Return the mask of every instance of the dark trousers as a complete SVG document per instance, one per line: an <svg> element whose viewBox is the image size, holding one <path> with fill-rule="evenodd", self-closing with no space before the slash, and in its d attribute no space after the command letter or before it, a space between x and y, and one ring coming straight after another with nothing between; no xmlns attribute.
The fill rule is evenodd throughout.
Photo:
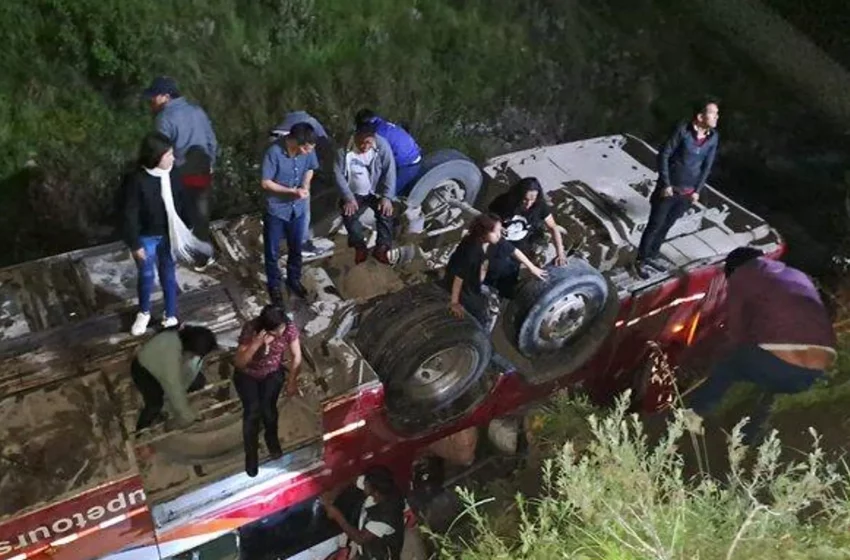
<svg viewBox="0 0 850 560"><path fill-rule="evenodd" d="M192 230L195 236L202 241L210 242L210 188L199 188L185 188L184 192L191 206Z"/></svg>
<svg viewBox="0 0 850 560"><path fill-rule="evenodd" d="M131 378L142 396L143 400L143 408L137 420L136 431L142 430L150 426L160 414L164 404L164 392L157 379L134 358L131 367ZM206 383L205 375L199 373L188 389L189 393L202 389Z"/></svg>
<svg viewBox="0 0 850 560"><path fill-rule="evenodd" d="M678 219L682 217L691 205L690 196L674 194L668 197L661 197L661 190L656 190L651 197L651 209L648 221L639 244L637 255L639 261L657 257L661 247L669 231Z"/></svg>
<svg viewBox="0 0 850 560"><path fill-rule="evenodd" d="M396 196L406 196L409 194L416 182L415 180L419 177L421 169L421 158L419 162L402 166L397 166L396 171L397 175L396 186Z"/></svg>
<svg viewBox="0 0 850 560"><path fill-rule="evenodd" d="M511 299L514 297L518 280L520 268L520 263L512 257L515 247L511 244L505 244L502 248L497 249L493 255L489 258L487 273L484 282L487 285L495 289L501 297Z"/></svg>
<svg viewBox="0 0 850 560"><path fill-rule="evenodd" d="M363 247L366 243L363 232L363 227L360 221L362 215L369 207L374 210L377 234L376 246L390 247L392 243L392 237L393 217L382 215L378 208L379 197L372 195L363 196L355 195L355 198L358 204L358 210L350 216L343 215L343 222L348 233L348 243L350 247Z"/></svg>
<svg viewBox="0 0 850 560"><path fill-rule="evenodd" d="M263 220L264 256L268 290L273 301L280 299L280 288L281 276L278 264L280 240L285 237L287 244L287 284L300 283L302 272L302 247L304 239L304 223L307 214L294 215L289 219L285 219L266 213Z"/></svg>
<svg viewBox="0 0 850 560"><path fill-rule="evenodd" d="M490 315L489 302L486 296L479 291L475 291L468 289L465 284L461 289L460 298L460 303L469 314L479 322L484 329L489 328L490 322ZM453 280L445 278L438 283L442 288L447 290L450 297L452 288L451 284Z"/></svg>
<svg viewBox="0 0 850 560"><path fill-rule="evenodd" d="M739 347L713 367L710 377L691 395L689 405L697 414L703 415L711 411L719 402L730 387L737 382L752 382L767 393L770 398L759 405L750 416L751 420L744 430L745 439L751 439L768 416L773 395L803 392L824 375L823 371L803 368L788 363L756 345Z"/></svg>
<svg viewBox="0 0 850 560"><path fill-rule="evenodd" d="M258 465L258 446L260 426L262 422L266 446L271 455L281 455L281 450L278 434L278 399L284 383L285 374L282 370L261 379L255 378L241 372L236 372L234 376L234 384L243 405L243 437L246 460L246 470L255 472Z"/></svg>

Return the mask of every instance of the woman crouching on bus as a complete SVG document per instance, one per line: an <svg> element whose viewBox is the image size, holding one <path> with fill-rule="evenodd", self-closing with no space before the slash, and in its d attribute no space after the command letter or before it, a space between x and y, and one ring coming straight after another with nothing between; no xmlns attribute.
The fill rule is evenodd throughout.
<svg viewBox="0 0 850 560"><path fill-rule="evenodd" d="M300 372L302 357L298 329L282 307L269 305L263 308L259 316L245 324L240 335L234 362L237 371L234 375L234 384L243 404L243 434L247 475L253 477L257 475L259 466L258 445L260 425L262 421L266 446L271 457L275 459L283 455L278 436L278 399L285 382L286 386L285 392L289 397L298 393L297 379ZM289 351L289 363L287 369L284 357Z"/></svg>
<svg viewBox="0 0 850 560"><path fill-rule="evenodd" d="M502 298L513 298L521 263L537 278L544 279L548 276L545 271L533 264L523 252L517 249L502 237L502 223L498 216L491 214L481 214L473 220L468 231L451 256L446 269L444 287L450 291L450 312L458 318L463 317L464 308L487 329L490 321L488 301L481 288L485 284L495 289Z"/></svg>

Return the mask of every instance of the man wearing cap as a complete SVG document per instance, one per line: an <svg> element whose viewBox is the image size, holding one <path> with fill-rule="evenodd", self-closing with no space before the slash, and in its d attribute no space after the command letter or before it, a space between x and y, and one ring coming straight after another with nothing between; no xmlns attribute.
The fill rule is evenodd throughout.
<svg viewBox="0 0 850 560"><path fill-rule="evenodd" d="M180 175L185 189L193 207L193 215L194 234L203 241L209 241L210 202L209 198L212 184L212 175L218 147L217 140L209 118L203 109L185 99L180 93L176 83L171 77L160 76L155 78L151 84L144 92L145 98L149 101L151 110L156 116L155 121L156 130L167 136L174 148L175 168ZM214 261L211 256L205 263L201 263L197 268L199 272Z"/></svg>
<svg viewBox="0 0 850 560"><path fill-rule="evenodd" d="M816 287L807 275L779 261L765 257L759 249L742 247L732 251L726 258L725 273L727 280L727 326L731 352L714 366L710 378L691 395L690 408L701 416L711 410L733 383L741 381L752 382L771 394L802 392L824 376L824 372L836 359L836 338L833 327ZM745 436L751 437L768 414L769 403L753 412L751 422L745 429Z"/></svg>
<svg viewBox="0 0 850 560"><path fill-rule="evenodd" d="M307 111L299 110L287 113L282 122L273 128L270 132L270 142L276 142L288 135L292 126L301 123L306 123L313 128L316 138L316 152L319 162L319 169L315 170L319 176L322 167L331 167L333 156L331 152L331 143L326 131L321 123ZM312 242L312 237L310 229L311 221L311 208L310 201L315 194L311 192L311 196L306 199L306 209L303 227L303 237L302 252L306 254L319 252Z"/></svg>

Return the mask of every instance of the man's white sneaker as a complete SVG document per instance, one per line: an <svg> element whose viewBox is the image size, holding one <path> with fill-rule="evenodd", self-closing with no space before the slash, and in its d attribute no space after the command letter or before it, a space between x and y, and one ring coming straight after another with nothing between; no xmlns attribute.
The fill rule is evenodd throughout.
<svg viewBox="0 0 850 560"><path fill-rule="evenodd" d="M209 267L215 263L215 261L214 257L210 257L202 264L197 265L192 268L197 272L203 272Z"/></svg>
<svg viewBox="0 0 850 560"><path fill-rule="evenodd" d="M163 329L164 328L166 329L169 328L175 327L180 323L176 317L164 317L161 324Z"/></svg>
<svg viewBox="0 0 850 560"><path fill-rule="evenodd" d="M131 335L136 336L140 336L144 335L147 329L150 319L150 314L143 312L138 312L130 330Z"/></svg>

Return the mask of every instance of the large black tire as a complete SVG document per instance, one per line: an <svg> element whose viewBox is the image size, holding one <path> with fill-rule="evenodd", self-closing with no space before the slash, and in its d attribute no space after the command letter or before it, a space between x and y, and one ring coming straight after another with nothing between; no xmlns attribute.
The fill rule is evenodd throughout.
<svg viewBox="0 0 850 560"><path fill-rule="evenodd" d="M406 435L419 434L430 431L467 413L487 395L495 380L489 365L492 355L492 346L489 336L471 316L456 319L448 311L448 292L433 284L422 284L393 294L381 301L363 317L355 338L358 348L377 374L385 388L385 405L392 428Z"/></svg>
<svg viewBox="0 0 850 560"><path fill-rule="evenodd" d="M516 296L506 311L505 327L509 338L520 352L535 364L535 368L522 374L531 384L543 384L571 373L588 361L602 345L613 328L619 309L619 302L616 289L604 276L585 261L572 257L564 267L548 267L549 278L544 282L531 277L519 285Z"/></svg>

